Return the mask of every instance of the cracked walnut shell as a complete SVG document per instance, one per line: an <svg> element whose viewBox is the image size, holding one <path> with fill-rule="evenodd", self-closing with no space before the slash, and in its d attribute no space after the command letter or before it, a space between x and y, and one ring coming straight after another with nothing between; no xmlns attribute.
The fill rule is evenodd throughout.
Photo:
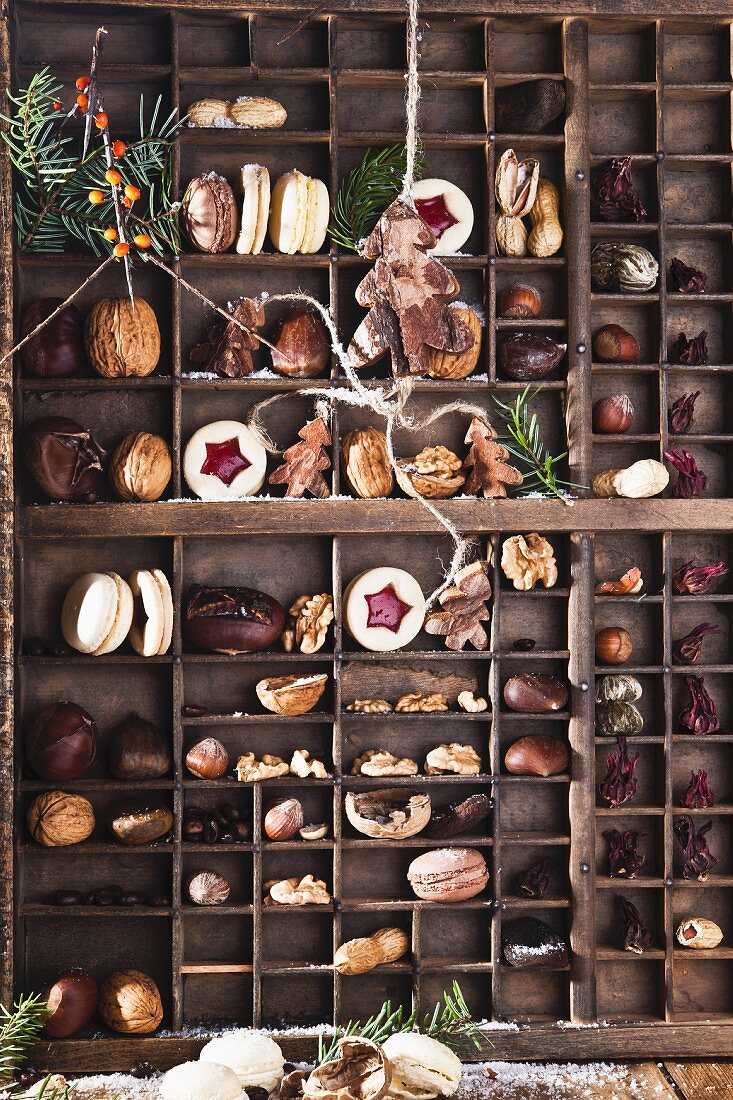
<svg viewBox="0 0 733 1100"><path fill-rule="evenodd" d="M373 777L411 775L416 775L419 771L417 763L409 758L398 758L387 750L368 749L355 760L351 769L351 775L357 775L361 774Z"/></svg>
<svg viewBox="0 0 733 1100"><path fill-rule="evenodd" d="M272 713L290 716L301 715L313 709L323 695L328 678L325 673L306 676L290 675L266 678L258 682L255 689L258 698L264 707Z"/></svg>
<svg viewBox="0 0 733 1100"><path fill-rule="evenodd" d="M358 832L369 837L390 839L405 838L415 835L425 828L431 816L431 800L429 794L406 788L388 788L361 792L348 791L345 800L345 810L348 820Z"/></svg>
<svg viewBox="0 0 733 1100"><path fill-rule="evenodd" d="M541 580L545 588L553 587L558 579L557 565L552 545L542 536L535 532L526 536L516 535L504 541L502 549L501 567L507 578L512 580L515 590L526 591L534 587Z"/></svg>
<svg viewBox="0 0 733 1100"><path fill-rule="evenodd" d="M341 443L341 463L345 479L353 494L362 499L372 499L391 496L394 488L394 477L389 458L385 434L376 428L369 427L356 429L345 436Z"/></svg>
<svg viewBox="0 0 733 1100"><path fill-rule="evenodd" d="M479 756L471 746L458 743L443 744L437 746L428 753L425 762L425 773L429 775L448 773L463 775L475 775L481 772L481 761Z"/></svg>
<svg viewBox="0 0 733 1100"><path fill-rule="evenodd" d="M437 692L426 695L419 691L413 691L402 696L395 705L395 713L428 713L449 711L446 695Z"/></svg>
<svg viewBox="0 0 733 1100"><path fill-rule="evenodd" d="M289 771L288 764L279 757L269 754L264 754L261 761L257 760L254 753L248 752L239 756L236 767L237 779L241 782L256 782L287 775Z"/></svg>
<svg viewBox="0 0 733 1100"><path fill-rule="evenodd" d="M465 476L460 473L463 463L457 455L444 446L425 447L415 458L397 460L397 465L408 479L413 488L419 495L428 499L445 499L454 495L465 483Z"/></svg>
<svg viewBox="0 0 733 1100"><path fill-rule="evenodd" d="M172 471L171 454L167 443L162 437L146 432L132 432L125 436L111 456L108 473L111 484L118 497L124 501L154 502L160 499L169 483Z"/></svg>
<svg viewBox="0 0 733 1100"><path fill-rule="evenodd" d="M314 1069L304 1083L303 1096L317 1100L382 1100L388 1092L392 1075L390 1063L381 1046L368 1039L357 1036L347 1036L338 1040L339 1053Z"/></svg>
<svg viewBox="0 0 733 1100"><path fill-rule="evenodd" d="M88 359L96 372L103 377L143 377L152 373L158 364L161 346L160 332L154 311L144 298L136 297L134 310L128 298L101 299L93 307L86 320L85 333L85 347Z"/></svg>
<svg viewBox="0 0 733 1100"><path fill-rule="evenodd" d="M324 644L329 627L334 618L333 598L330 594L301 595L289 609L293 632L293 641L303 654L312 654L320 650ZM289 651L286 642L284 647Z"/></svg>
<svg viewBox="0 0 733 1100"><path fill-rule="evenodd" d="M311 904L330 904L331 897L323 880L314 878L313 874L309 874L300 879L295 877L266 884L267 896L264 901L266 905L276 904L280 905L299 906Z"/></svg>

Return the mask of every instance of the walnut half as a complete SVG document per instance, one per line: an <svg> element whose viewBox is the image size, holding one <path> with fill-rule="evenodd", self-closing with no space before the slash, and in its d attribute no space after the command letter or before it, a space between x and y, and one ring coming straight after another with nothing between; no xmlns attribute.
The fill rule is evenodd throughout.
<svg viewBox="0 0 733 1100"><path fill-rule="evenodd" d="M394 709L396 713L421 713L444 712L449 710L447 698L444 694L436 692L425 695L419 691L404 694L397 702Z"/></svg>
<svg viewBox="0 0 733 1100"><path fill-rule="evenodd" d="M237 778L241 782L256 782L279 777L288 774L289 769L287 763L279 757L269 754L264 754L261 761L257 760L254 753L248 752L239 756L236 767Z"/></svg>
<svg viewBox="0 0 733 1100"><path fill-rule="evenodd" d="M508 579L512 581L515 589L523 591L531 590L540 580L546 588L554 587L558 578L557 565L552 545L542 536L535 532L526 536L516 535L504 541L502 549L501 567Z"/></svg>
<svg viewBox="0 0 733 1100"><path fill-rule="evenodd" d="M358 713L391 713L394 709L391 703L383 699L355 699L352 703L348 704L346 708L347 712Z"/></svg>
<svg viewBox="0 0 733 1100"><path fill-rule="evenodd" d="M419 769L417 763L409 758L398 758L386 750L380 750L368 749L355 760L351 769L351 774L356 775L362 774L375 777L387 776L416 775Z"/></svg>
<svg viewBox="0 0 733 1100"><path fill-rule="evenodd" d="M443 744L437 746L428 753L425 762L425 773L429 775L447 773L463 775L472 775L479 774L481 769L480 757L471 746L458 743Z"/></svg>
<svg viewBox="0 0 733 1100"><path fill-rule="evenodd" d="M303 654L312 654L320 650L324 645L329 627L334 618L333 597L326 593L311 595L301 595L289 609L290 621L282 635L283 646L289 653L296 644Z"/></svg>
<svg viewBox="0 0 733 1100"><path fill-rule="evenodd" d="M311 904L330 904L331 897L323 880L315 879L311 873L299 879L295 877L266 884L267 895L265 899L265 905L278 905L301 906Z"/></svg>

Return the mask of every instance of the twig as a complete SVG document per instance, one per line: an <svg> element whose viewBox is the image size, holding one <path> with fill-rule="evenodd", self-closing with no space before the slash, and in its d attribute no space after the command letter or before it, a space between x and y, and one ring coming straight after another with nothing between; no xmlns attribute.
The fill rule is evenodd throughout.
<svg viewBox="0 0 733 1100"><path fill-rule="evenodd" d="M85 121L85 128L82 156L84 160L88 149L98 96L97 81L97 74L99 59L103 46L103 36L108 33L104 27L97 28L92 53L92 60L90 70L90 81L86 93L88 98Z"/></svg>
<svg viewBox="0 0 733 1100"><path fill-rule="evenodd" d="M318 3L306 16L297 23L295 27L290 30L275 43L277 47L282 45L304 28L314 17L322 12L327 5L328 0L322 0L322 2Z"/></svg>

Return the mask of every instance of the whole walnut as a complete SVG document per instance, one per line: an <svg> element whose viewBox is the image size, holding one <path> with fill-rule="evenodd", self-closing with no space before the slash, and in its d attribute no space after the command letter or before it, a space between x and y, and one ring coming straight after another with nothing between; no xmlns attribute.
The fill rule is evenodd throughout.
<svg viewBox="0 0 733 1100"><path fill-rule="evenodd" d="M100 987L99 1012L105 1024L113 1030L123 1033L147 1034L155 1031L162 1021L163 1011L160 994L157 985L151 977L140 971L131 969L114 972L105 979Z"/></svg>
<svg viewBox="0 0 733 1100"><path fill-rule="evenodd" d="M95 815L91 804L86 798L56 790L42 793L33 800L28 811L27 820L29 830L33 839L45 847L67 846L79 843L87 839L95 828Z"/></svg>
<svg viewBox="0 0 733 1100"><path fill-rule="evenodd" d="M170 480L172 471L171 453L167 443L162 437L145 432L133 432L126 435L112 454L109 466L109 478L116 495L124 501L139 501L148 502L157 501L163 494Z"/></svg>
<svg viewBox="0 0 733 1100"><path fill-rule="evenodd" d="M103 377L143 377L152 373L158 364L161 344L160 332L155 314L148 302L138 296L133 306L128 298L102 299L95 304L87 318L85 332L85 344L87 356L94 369Z"/></svg>

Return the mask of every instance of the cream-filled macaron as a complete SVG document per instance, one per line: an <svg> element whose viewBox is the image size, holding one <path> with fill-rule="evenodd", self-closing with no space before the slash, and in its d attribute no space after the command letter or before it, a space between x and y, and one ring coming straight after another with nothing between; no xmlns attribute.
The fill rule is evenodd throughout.
<svg viewBox="0 0 733 1100"><path fill-rule="evenodd" d="M236 246L237 254L257 254L261 252L267 230L270 200L270 177L267 168L256 164L249 164L242 167L241 172L243 193L242 216L240 231Z"/></svg>
<svg viewBox="0 0 733 1100"><path fill-rule="evenodd" d="M429 251L440 256L457 252L468 239L472 231L474 219L473 207L467 195L459 187L447 180L434 178L421 180L414 184L412 196L419 214L430 226L437 238L437 245Z"/></svg>
<svg viewBox="0 0 733 1100"><path fill-rule="evenodd" d="M229 1067L208 1061L192 1061L178 1065L167 1071L162 1080L159 1088L161 1100L247 1100L247 1095L235 1073Z"/></svg>
<svg viewBox="0 0 733 1100"><path fill-rule="evenodd" d="M382 652L397 650L409 643L419 632L423 625L425 614L425 598L417 580L405 570L393 567L383 566L364 571L351 581L344 594L345 617L347 629L354 639L368 650Z"/></svg>
<svg viewBox="0 0 733 1100"><path fill-rule="evenodd" d="M227 500L254 494L260 489L264 481L267 467L267 452L256 434L242 422L223 420L204 425L193 434L186 445L183 456L183 470L185 479L193 493L205 500Z"/></svg>
<svg viewBox="0 0 733 1100"><path fill-rule="evenodd" d="M324 242L328 225L330 212L330 204L328 190L325 183L319 179L309 177L307 181L308 198L305 231L300 249L301 253L310 254L318 252Z"/></svg>
<svg viewBox="0 0 733 1100"><path fill-rule="evenodd" d="M117 589L117 608L114 623L109 633L99 647L94 651L94 655L101 655L115 651L127 638L132 622L134 605L133 594L127 582L117 574L111 572L106 574L113 579Z"/></svg>
<svg viewBox="0 0 733 1100"><path fill-rule="evenodd" d="M284 1057L278 1044L268 1036L260 1032L242 1028L229 1032L208 1042L203 1048L200 1054L200 1060L214 1062L228 1067L234 1072L243 1087L261 1087L270 1092L276 1088L283 1076Z"/></svg>
<svg viewBox="0 0 733 1100"><path fill-rule="evenodd" d="M308 211L308 177L297 170L291 170L280 177L273 188L270 202L269 231L274 247L280 252L292 255L299 251L303 242L306 228Z"/></svg>
<svg viewBox="0 0 733 1100"><path fill-rule="evenodd" d="M428 1100L440 1096L449 1096L456 1092L461 1079L462 1067L460 1060L446 1045L429 1036L413 1032L391 1034L382 1045L392 1068L392 1080L389 1096L406 1100Z"/></svg>
<svg viewBox="0 0 733 1100"><path fill-rule="evenodd" d="M129 635L131 646L140 655L146 657L161 655L167 652L171 642L173 618L172 596L169 583L164 573L158 569L151 570L135 570L127 580L134 599L134 610Z"/></svg>
<svg viewBox="0 0 733 1100"><path fill-rule="evenodd" d="M112 573L85 573L72 584L65 597L61 614L61 627L64 638L71 647L82 653L96 655L112 652L126 639L132 618L132 595L123 579Z"/></svg>

